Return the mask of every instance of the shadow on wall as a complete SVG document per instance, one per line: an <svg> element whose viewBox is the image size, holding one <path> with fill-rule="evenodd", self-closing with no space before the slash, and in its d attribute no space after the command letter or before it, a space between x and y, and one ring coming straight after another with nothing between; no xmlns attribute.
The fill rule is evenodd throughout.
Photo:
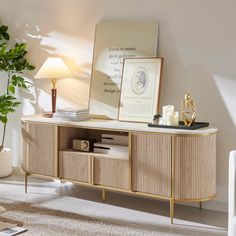
<svg viewBox="0 0 236 236"><path fill-rule="evenodd" d="M62 57L72 72L74 78L66 79L62 79L57 82L58 94L58 106L60 107L71 106L76 107L78 106L87 107L88 93L90 74L91 63L82 63L80 59L77 55L81 55L79 48L83 47L85 51L89 49L89 46L86 47L86 43L64 34L53 31L47 34L42 35L38 26L34 26L26 23L24 31L26 36L23 40L29 47L34 49L28 54L32 59L32 61L37 61L40 58L36 57L40 52L40 57L44 59L39 63L41 64L50 56L57 56ZM31 105L31 109L29 111L29 106L23 106L23 114L34 113L40 113L46 110L51 110L51 101L50 97L51 83L49 80L32 80L34 87L30 89L31 94L23 94L24 100L29 100L29 104ZM32 79L40 67L38 62L36 62L36 71L26 75ZM35 45L41 51L37 53L34 53ZM89 62L89 57L84 56L82 60L87 59ZM32 93L34 97L32 100ZM85 52L81 53L85 55Z"/></svg>
<svg viewBox="0 0 236 236"><path fill-rule="evenodd" d="M17 41L26 43L27 45L29 61L37 67L33 72L28 72L23 75L32 83L32 87L27 91L17 91L18 99L22 104L13 115L10 115L9 119L6 145L11 147L13 151L13 166L20 166L21 153L20 152L20 118L24 115L42 113L42 112L51 110L51 82L48 80L33 80L34 76L47 57L52 56L57 56L62 57L72 72L74 78L62 79L57 81L58 96L57 101L58 107L66 107L71 106L78 107L87 107L88 105L89 90L92 52L93 42L78 39L78 38L66 35L52 30L47 32L42 33L38 26L28 23L19 23L18 19L15 22L15 27L9 24L9 30L12 37L11 43L13 44ZM86 50L88 50L88 55L85 55ZM15 39L13 41L13 35L16 35ZM7 24L7 21L2 23ZM11 18L11 24L13 22Z"/></svg>

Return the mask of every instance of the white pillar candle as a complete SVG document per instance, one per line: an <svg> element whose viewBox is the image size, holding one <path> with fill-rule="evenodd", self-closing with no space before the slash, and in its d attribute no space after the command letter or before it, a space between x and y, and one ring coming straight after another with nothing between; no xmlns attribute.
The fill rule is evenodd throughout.
<svg viewBox="0 0 236 236"><path fill-rule="evenodd" d="M177 112L174 112L172 119L172 125L177 126L179 125L179 112L175 111Z"/></svg>
<svg viewBox="0 0 236 236"><path fill-rule="evenodd" d="M163 125L168 125L167 122L167 114L169 117L172 113L173 116L174 110L174 106L172 105L166 105L168 106L163 106L162 111L163 121Z"/></svg>
<svg viewBox="0 0 236 236"><path fill-rule="evenodd" d="M166 120L165 124L168 125L172 125L173 116L173 112L170 112L166 114L166 117L165 122Z"/></svg>
<svg viewBox="0 0 236 236"><path fill-rule="evenodd" d="M166 105L168 106L163 106L162 111L164 117L166 114L170 112L174 112L174 105Z"/></svg>
<svg viewBox="0 0 236 236"><path fill-rule="evenodd" d="M178 126L179 122L179 113L177 112L169 112L168 114L167 112L166 119L166 125L177 126Z"/></svg>

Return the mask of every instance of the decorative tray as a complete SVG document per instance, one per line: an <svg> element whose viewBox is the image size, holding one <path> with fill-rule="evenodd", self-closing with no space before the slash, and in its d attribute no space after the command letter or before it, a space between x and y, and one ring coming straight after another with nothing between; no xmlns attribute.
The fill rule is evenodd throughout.
<svg viewBox="0 0 236 236"><path fill-rule="evenodd" d="M150 123L149 122L148 127L164 128L177 129L193 130L202 128L210 126L208 122L194 122L190 127L186 126L185 126L183 121L179 121L179 125L177 126L165 125L161 125Z"/></svg>

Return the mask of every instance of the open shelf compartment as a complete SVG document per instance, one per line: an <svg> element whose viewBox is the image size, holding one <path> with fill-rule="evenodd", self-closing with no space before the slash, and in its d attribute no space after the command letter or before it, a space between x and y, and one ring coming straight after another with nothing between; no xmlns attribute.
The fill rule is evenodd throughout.
<svg viewBox="0 0 236 236"><path fill-rule="evenodd" d="M129 132L118 132L102 130L97 130L85 129L69 127L59 127L59 138L58 142L59 148L59 174L60 178L69 179L92 184L113 187L123 189L129 189L129 173L130 163ZM102 134L117 135L123 135L127 140L127 145L122 147L124 148L120 153L116 151L115 154L109 153L85 152L80 151L76 151L72 149L73 143L73 139L82 139L87 140L96 139L99 143L102 142ZM119 146L121 146L119 142Z"/></svg>
<svg viewBox="0 0 236 236"><path fill-rule="evenodd" d="M114 152L112 151L107 152L109 153L103 153L96 151L96 147L94 152L85 152L89 155L94 155L92 156L98 157L109 158L114 159L129 160L129 144L128 139L129 133L127 132L118 132L102 130L85 129L69 127L59 127L59 150L62 151L68 151L72 152L85 153L81 151L79 151L73 150L73 140L75 139L92 140L96 140L96 143L94 145L99 144L101 145L97 145L97 146L101 146L102 140L102 136L103 134L107 134L107 136L112 136L116 135L123 136L126 140L127 138L127 145L121 145L119 139L117 146L116 143L112 143L112 145L108 143L104 143L104 146L114 147Z"/></svg>

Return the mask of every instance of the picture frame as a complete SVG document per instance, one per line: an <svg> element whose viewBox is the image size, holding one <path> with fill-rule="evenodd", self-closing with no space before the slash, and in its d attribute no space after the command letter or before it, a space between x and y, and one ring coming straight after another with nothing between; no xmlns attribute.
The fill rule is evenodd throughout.
<svg viewBox="0 0 236 236"><path fill-rule="evenodd" d="M89 114L90 118L108 119L118 120L121 81L124 58L136 58L155 57L157 56L158 36L158 22L153 19L151 20L138 20L118 21L102 22L96 25L93 57L91 78L89 106Z"/></svg>
<svg viewBox="0 0 236 236"><path fill-rule="evenodd" d="M161 57L154 57L152 58L142 58L124 59L121 89L119 111L119 120L124 121L141 122L148 123L152 122L154 116L157 112L159 108L159 104L160 92L162 77L163 63L164 59Z"/></svg>

